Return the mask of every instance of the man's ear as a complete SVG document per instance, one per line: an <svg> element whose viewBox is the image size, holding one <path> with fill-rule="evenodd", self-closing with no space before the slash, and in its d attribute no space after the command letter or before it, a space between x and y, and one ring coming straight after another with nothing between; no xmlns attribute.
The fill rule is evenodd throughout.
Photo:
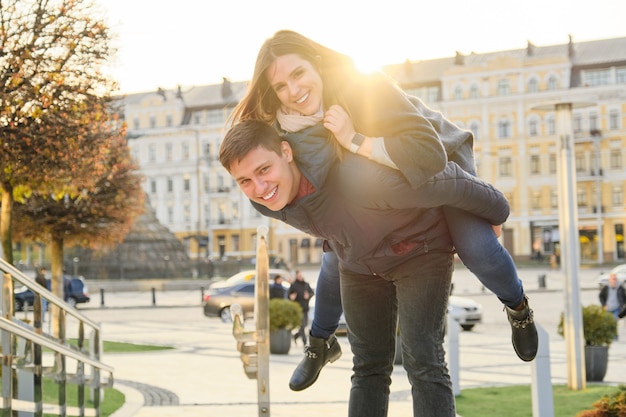
<svg viewBox="0 0 626 417"><path fill-rule="evenodd" d="M290 145L287 141L282 141L281 144L281 150L284 157L286 157L288 162L291 162L293 159L293 153L292 149Z"/></svg>

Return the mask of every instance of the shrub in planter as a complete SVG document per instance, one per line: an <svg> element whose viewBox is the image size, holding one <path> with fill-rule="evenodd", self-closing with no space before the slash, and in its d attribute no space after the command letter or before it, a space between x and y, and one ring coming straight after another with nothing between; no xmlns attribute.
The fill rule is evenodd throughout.
<svg viewBox="0 0 626 417"><path fill-rule="evenodd" d="M270 338L270 352L277 354L285 354L289 353L291 342L291 330L300 326L303 312L299 304L293 301L285 299L275 299L270 299L269 306Z"/></svg>
<svg viewBox="0 0 626 417"><path fill-rule="evenodd" d="M602 306L596 305L590 305L582 308L583 330L586 346L610 346L617 334L617 322L612 314L604 310ZM558 333L564 337L564 316L562 312L558 328Z"/></svg>
<svg viewBox="0 0 626 417"><path fill-rule="evenodd" d="M285 299L275 298L269 301L269 317L270 329L271 331L281 329L291 330L301 325L303 311L297 302Z"/></svg>
<svg viewBox="0 0 626 417"><path fill-rule="evenodd" d="M585 357L586 381L603 381L608 365L608 349L617 334L617 324L613 314L606 311L600 305L591 305L582 308L583 330L585 342ZM564 315L562 313L557 332L564 337Z"/></svg>

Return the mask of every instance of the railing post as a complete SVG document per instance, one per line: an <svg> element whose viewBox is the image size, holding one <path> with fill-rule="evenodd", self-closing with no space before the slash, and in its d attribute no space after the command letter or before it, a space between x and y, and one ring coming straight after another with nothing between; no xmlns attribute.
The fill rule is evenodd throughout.
<svg viewBox="0 0 626 417"><path fill-rule="evenodd" d="M257 379L258 408L258 417L270 417L269 374L269 260L267 250L267 241L268 227L260 226L257 230L257 246L255 292L255 305L254 309L256 325L255 332L245 331L244 318L241 306L237 304L231 305L231 313L233 320L233 335L237 342L237 348L241 353L241 357L246 375L252 379Z"/></svg>
<svg viewBox="0 0 626 417"><path fill-rule="evenodd" d="M2 387L3 407L0 414L1 417L11 417L13 391L12 390L13 385L12 381L13 341L13 335L9 332L2 330L0 333L0 337L2 345ZM12 320L13 308L13 284L11 275L5 272L2 279L2 316L8 320Z"/></svg>

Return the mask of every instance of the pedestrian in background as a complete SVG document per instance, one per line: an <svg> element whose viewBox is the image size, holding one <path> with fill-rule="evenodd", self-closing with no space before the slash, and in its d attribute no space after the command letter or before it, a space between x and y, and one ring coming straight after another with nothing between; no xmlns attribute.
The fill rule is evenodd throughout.
<svg viewBox="0 0 626 417"><path fill-rule="evenodd" d="M294 342L300 337L305 345L307 344L306 328L308 324L308 315L310 299L314 294L314 292L310 285L304 278L301 271L297 270L295 274L295 280L291 285L288 292L288 296L290 300L298 302L301 307L303 312L301 326L298 332L294 336Z"/></svg>
<svg viewBox="0 0 626 417"><path fill-rule="evenodd" d="M626 302L626 292L623 286L618 282L616 273L610 273L608 280L608 284L606 285L600 290L599 297L600 302L604 309L614 315L616 321L619 320L619 314Z"/></svg>
<svg viewBox="0 0 626 417"><path fill-rule="evenodd" d="M34 280L44 288L48 289L47 281L46 276L46 269L45 267L41 267L37 272ZM45 315L47 308L47 301L46 299L42 297L42 322L45 321Z"/></svg>
<svg viewBox="0 0 626 417"><path fill-rule="evenodd" d="M269 290L269 298L271 299L276 298L280 298L284 299L286 295L286 290L284 286L283 285L283 277L280 275L276 275L274 279L274 283L272 285Z"/></svg>

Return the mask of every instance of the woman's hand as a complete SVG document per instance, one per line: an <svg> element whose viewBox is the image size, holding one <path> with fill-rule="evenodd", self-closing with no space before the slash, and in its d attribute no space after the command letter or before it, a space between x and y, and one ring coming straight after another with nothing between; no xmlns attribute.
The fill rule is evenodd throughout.
<svg viewBox="0 0 626 417"><path fill-rule="evenodd" d="M496 236L497 237L499 238L501 236L502 232L502 225L492 225L492 228Z"/></svg>
<svg viewBox="0 0 626 417"><path fill-rule="evenodd" d="M347 112L339 105L332 105L325 113L323 122L323 126L327 129L332 132L336 139L344 148L349 149L353 138L356 132L351 119Z"/></svg>

